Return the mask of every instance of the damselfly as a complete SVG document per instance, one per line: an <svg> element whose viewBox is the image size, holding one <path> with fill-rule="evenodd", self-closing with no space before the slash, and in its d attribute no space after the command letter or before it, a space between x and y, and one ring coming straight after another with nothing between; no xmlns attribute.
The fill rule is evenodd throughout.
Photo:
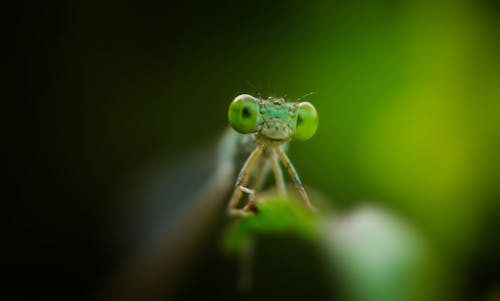
<svg viewBox="0 0 500 301"><path fill-rule="evenodd" d="M280 164L281 162L289 174L306 206L312 208L309 198L292 163L285 152L289 141L293 139L305 141L314 135L318 126L318 115L314 106L308 102L287 102L282 98L270 97L266 99L257 98L247 94L243 94L236 97L229 106L228 118L231 128L243 135L241 144L251 145L253 149L240 171L236 181L234 190L227 209L228 213L233 216L246 216L251 212L256 210L256 201L255 194L262 186L270 166L274 175L278 193L286 196L286 188ZM241 208L238 206L244 193L248 194L248 203ZM249 183L253 178L253 184L250 189Z"/></svg>

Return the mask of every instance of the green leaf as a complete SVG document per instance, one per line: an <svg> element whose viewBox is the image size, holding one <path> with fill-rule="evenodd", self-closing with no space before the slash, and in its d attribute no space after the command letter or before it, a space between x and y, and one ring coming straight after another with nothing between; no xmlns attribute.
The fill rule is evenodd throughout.
<svg viewBox="0 0 500 301"><path fill-rule="evenodd" d="M295 235L300 238L311 239L315 237L317 233L317 225L314 217L311 211L300 203L300 201L290 198L286 198L275 195L270 196L262 199L257 203L257 214L244 218L236 219L228 228L223 239L223 249L229 253L235 253L239 251L243 244L256 235L261 234L270 234L285 233Z"/></svg>

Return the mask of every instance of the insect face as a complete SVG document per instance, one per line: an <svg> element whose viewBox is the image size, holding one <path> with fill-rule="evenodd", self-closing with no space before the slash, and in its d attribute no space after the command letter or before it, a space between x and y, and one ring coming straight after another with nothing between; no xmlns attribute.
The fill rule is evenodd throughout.
<svg viewBox="0 0 500 301"><path fill-rule="evenodd" d="M272 100L263 101L260 106L260 111L263 121L258 133L273 140L288 140L293 136L295 127L297 110L293 104L294 103L285 103L283 99L270 99Z"/></svg>
<svg viewBox="0 0 500 301"><path fill-rule="evenodd" d="M300 140L305 140L309 139L315 134L318 124L318 116L316 110L312 104L308 102L292 103L294 102L286 102L281 98L259 99L247 94L243 94L236 97L232 102L228 111L228 119L231 126L237 131L243 134L256 133L259 135L275 141L286 141L294 137Z"/></svg>

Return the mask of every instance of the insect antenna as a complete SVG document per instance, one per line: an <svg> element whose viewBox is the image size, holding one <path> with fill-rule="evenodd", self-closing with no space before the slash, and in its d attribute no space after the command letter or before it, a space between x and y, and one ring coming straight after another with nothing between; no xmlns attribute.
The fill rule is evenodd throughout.
<svg viewBox="0 0 500 301"><path fill-rule="evenodd" d="M303 99L307 97L318 93L316 92L310 92L300 97L298 97L296 102L299 102Z"/></svg>
<svg viewBox="0 0 500 301"><path fill-rule="evenodd" d="M247 84L251 89L252 87L252 90L257 92L257 95L259 99L262 99L261 92L262 88L260 87L258 87L249 80L244 80L245 84Z"/></svg>

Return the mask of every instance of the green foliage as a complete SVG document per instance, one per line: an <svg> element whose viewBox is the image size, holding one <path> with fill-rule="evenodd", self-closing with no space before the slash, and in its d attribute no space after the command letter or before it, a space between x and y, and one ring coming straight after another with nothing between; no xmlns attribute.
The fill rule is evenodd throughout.
<svg viewBox="0 0 500 301"><path fill-rule="evenodd" d="M309 281L327 281L330 288L342 288L346 292L332 291L335 296L346 294L349 300L363 301L382 300L416 300L427 299L434 294L427 285L425 269L432 263L426 252L426 244L410 225L381 208L362 206L355 208L350 212L334 215L327 212L313 213L299 201L272 195L259 201L257 213L245 218L237 218L228 226L223 239L223 251L229 254L238 255L257 239L260 254L259 261L265 262L269 274L274 272L277 258L271 259L262 254L277 252L283 256L282 260L294 265L302 265L299 271L309 265L320 265L325 272L307 276ZM304 261L304 254L309 253L321 257L320 262L313 263L310 258ZM299 243L292 248L283 246L293 242ZM300 271L295 277L303 277ZM275 275L269 277L274 279L281 276Z"/></svg>
<svg viewBox="0 0 500 301"><path fill-rule="evenodd" d="M273 195L258 201L257 206L258 214L245 218L241 218L234 221L228 228L223 240L223 249L229 253L235 253L239 251L243 244L255 235L262 234L276 234L283 233L294 234L301 238L312 239L317 233L317 225L314 217L311 211L302 205L298 200Z"/></svg>

